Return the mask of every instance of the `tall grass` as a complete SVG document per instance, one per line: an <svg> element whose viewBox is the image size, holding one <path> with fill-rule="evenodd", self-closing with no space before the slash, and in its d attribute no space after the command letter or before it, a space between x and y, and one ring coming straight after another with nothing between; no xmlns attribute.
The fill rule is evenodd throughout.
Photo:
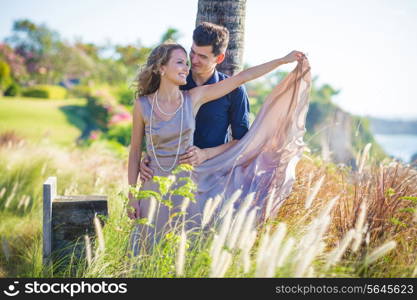
<svg viewBox="0 0 417 300"><path fill-rule="evenodd" d="M181 213L175 226L165 232L160 241L147 251L132 256L130 244L135 222L152 224L152 219L132 221L126 215L127 203L126 164L100 148L66 151L49 146L14 143L0 145L0 276L108 277L404 277L417 276L417 219L416 215L417 197L417 171L411 167L388 159L377 166L370 162L366 148L358 159L359 171L353 171L348 167L325 162L320 157L305 154L297 166L297 178L291 194L275 217L259 223L254 209L250 209L251 194L236 211L232 205L240 196L239 190L218 211L219 197L207 201L203 216L203 227L188 231ZM58 176L58 194L107 194L109 201L109 218L95 219L96 235L79 237L85 246L85 255L79 259L72 257L72 261L53 274L41 265L41 184L49 176ZM156 198L155 214L159 205L167 205Z"/></svg>

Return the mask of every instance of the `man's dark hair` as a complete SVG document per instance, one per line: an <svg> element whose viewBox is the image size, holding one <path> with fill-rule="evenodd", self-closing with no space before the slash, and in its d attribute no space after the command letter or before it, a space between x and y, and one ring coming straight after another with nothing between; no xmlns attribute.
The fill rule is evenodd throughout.
<svg viewBox="0 0 417 300"><path fill-rule="evenodd" d="M227 46L229 41L229 32L227 28L222 26L207 22L201 22L195 29L193 33L193 40L197 46L207 46L211 45L213 53L216 56L226 51Z"/></svg>

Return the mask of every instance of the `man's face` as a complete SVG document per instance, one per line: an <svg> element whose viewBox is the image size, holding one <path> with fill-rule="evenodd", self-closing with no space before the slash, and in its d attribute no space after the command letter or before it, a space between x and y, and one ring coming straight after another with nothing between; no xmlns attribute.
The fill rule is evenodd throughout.
<svg viewBox="0 0 417 300"><path fill-rule="evenodd" d="M211 45L207 46L198 46L193 42L190 52L191 69L194 74L204 74L208 73L213 72L216 66L219 62L219 56L214 56Z"/></svg>

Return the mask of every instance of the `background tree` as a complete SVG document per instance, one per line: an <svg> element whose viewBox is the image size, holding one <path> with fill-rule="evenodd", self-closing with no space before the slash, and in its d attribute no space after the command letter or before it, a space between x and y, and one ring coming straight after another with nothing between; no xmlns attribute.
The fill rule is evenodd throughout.
<svg viewBox="0 0 417 300"><path fill-rule="evenodd" d="M196 25L197 25L205 21L225 26L230 32L230 38L224 62L217 67L218 70L229 75L232 75L241 69L243 60L244 44L245 15L246 5L246 0L198 0L198 9L196 21Z"/></svg>
<svg viewBox="0 0 417 300"><path fill-rule="evenodd" d="M176 42L177 42L181 35L177 29L171 27L169 28L168 28L166 32L162 35L161 42L162 43L169 40Z"/></svg>

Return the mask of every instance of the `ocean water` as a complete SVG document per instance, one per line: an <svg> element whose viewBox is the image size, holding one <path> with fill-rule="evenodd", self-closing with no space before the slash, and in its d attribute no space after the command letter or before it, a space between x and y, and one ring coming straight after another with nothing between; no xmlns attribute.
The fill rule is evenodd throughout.
<svg viewBox="0 0 417 300"><path fill-rule="evenodd" d="M409 163L413 154L417 152L417 135L405 134L397 134L393 135L381 134L373 134L376 140L387 153L393 156L402 160L407 163Z"/></svg>

